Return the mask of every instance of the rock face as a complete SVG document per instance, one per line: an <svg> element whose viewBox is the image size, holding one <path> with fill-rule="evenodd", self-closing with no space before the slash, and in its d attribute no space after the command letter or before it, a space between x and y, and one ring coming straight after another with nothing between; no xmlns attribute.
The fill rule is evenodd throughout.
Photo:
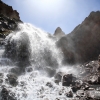
<svg viewBox="0 0 100 100"><path fill-rule="evenodd" d="M57 27L57 28L54 33L54 37L55 36L58 38L60 38L65 35L65 34L60 27Z"/></svg>
<svg viewBox="0 0 100 100"><path fill-rule="evenodd" d="M12 7L7 5L7 4L4 3L0 0L0 13L10 18L10 19L14 19L18 21L20 21L19 13L15 10L14 11Z"/></svg>
<svg viewBox="0 0 100 100"><path fill-rule="evenodd" d="M22 22L20 19L19 14L15 9L14 11L12 7L7 5L7 4L4 3L0 0L0 38L5 38L10 32L16 29L17 25L18 22ZM1 42L1 39L0 40Z"/></svg>
<svg viewBox="0 0 100 100"><path fill-rule="evenodd" d="M64 55L65 58L63 62L66 63L71 63L69 64L78 63L82 63L93 60L97 59L97 58L100 53L100 11L96 11L98 12L91 12L89 16L85 18L85 20L73 30L70 34L66 35L59 40L57 45L59 46L57 47L61 47L62 51L63 51Z"/></svg>

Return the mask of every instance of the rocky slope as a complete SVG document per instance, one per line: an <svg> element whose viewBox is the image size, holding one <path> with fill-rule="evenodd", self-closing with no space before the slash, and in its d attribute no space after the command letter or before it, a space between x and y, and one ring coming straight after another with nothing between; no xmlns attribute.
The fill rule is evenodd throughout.
<svg viewBox="0 0 100 100"><path fill-rule="evenodd" d="M7 4L4 3L0 0L0 41L1 41L12 31L16 29L17 25L18 22L22 22L20 19L19 14L15 9L14 11L12 7L7 5Z"/></svg>
<svg viewBox="0 0 100 100"><path fill-rule="evenodd" d="M64 63L68 63L67 62L72 64L73 63L80 63L80 62L82 63L93 60L97 59L97 58L100 53L100 11L96 11L98 12L91 12L89 16L85 18L85 20L79 25L69 34L61 38L58 42L58 47L61 47L65 57L64 62Z"/></svg>

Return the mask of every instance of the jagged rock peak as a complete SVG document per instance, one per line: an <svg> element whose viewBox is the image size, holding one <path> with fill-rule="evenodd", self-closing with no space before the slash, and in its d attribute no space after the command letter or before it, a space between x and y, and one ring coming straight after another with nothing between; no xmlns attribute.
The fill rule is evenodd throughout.
<svg viewBox="0 0 100 100"><path fill-rule="evenodd" d="M57 27L55 31L55 33L57 33L60 32L58 33L62 32L62 29L60 27Z"/></svg>
<svg viewBox="0 0 100 100"><path fill-rule="evenodd" d="M54 35L58 37L59 38L65 35L65 34L60 27L57 27L54 33Z"/></svg>
<svg viewBox="0 0 100 100"><path fill-rule="evenodd" d="M19 13L15 10L13 10L12 6L10 6L6 4L2 1L0 0L0 14L2 14L10 18L10 19L14 19L18 21L21 21L19 15Z"/></svg>

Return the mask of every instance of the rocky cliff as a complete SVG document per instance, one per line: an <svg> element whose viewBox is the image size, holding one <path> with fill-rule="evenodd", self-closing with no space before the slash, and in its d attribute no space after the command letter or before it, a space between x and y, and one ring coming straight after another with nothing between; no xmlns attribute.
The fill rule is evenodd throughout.
<svg viewBox="0 0 100 100"><path fill-rule="evenodd" d="M7 4L4 3L0 0L0 36L0 40L3 40L1 38L5 38L7 34L8 35L11 31L15 30L16 26L17 28L17 24L18 22L22 22L20 19L19 14L15 9L14 11L12 7L7 5Z"/></svg>
<svg viewBox="0 0 100 100"><path fill-rule="evenodd" d="M63 37L59 40L57 45L59 46L57 47L61 47L64 54L65 60L64 58L64 63L70 63L70 64L74 63L78 63L82 62L80 63L86 62L88 61L97 59L97 58L100 53L100 11L96 11L98 12L91 12L89 16L85 18L85 20L79 25L69 34Z"/></svg>

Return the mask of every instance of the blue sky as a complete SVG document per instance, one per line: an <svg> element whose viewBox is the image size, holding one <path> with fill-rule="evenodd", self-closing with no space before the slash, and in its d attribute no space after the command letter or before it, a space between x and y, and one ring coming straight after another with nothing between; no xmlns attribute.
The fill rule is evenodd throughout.
<svg viewBox="0 0 100 100"><path fill-rule="evenodd" d="M24 22L27 22L32 24L48 32L53 34L55 30L58 26L62 28L62 29L66 34L71 32L79 23L80 25L82 21L89 15L91 11L96 11L100 10L100 0L1 0L3 1L7 4L13 7L13 9L17 10L19 12L21 20Z"/></svg>

